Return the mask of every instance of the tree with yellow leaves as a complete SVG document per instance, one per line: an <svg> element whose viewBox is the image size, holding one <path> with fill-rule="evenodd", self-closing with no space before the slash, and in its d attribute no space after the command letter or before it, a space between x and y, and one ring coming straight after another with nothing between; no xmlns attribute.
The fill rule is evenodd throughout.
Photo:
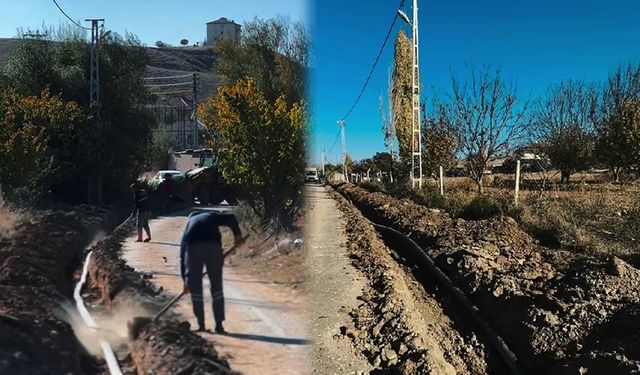
<svg viewBox="0 0 640 375"><path fill-rule="evenodd" d="M50 94L47 88L39 96L21 96L12 90L0 91L0 184L5 190L18 187L27 187L33 184L38 176L42 174L44 169L49 169L53 162L50 150L62 148L71 135L74 125L85 120L82 112L74 102L65 102L58 96Z"/></svg>
<svg viewBox="0 0 640 375"><path fill-rule="evenodd" d="M281 94L272 104L256 86L252 79L242 79L232 85L219 87L217 97L211 97L197 108L199 116L208 128L210 136L208 143L218 152L218 168L227 182L243 189L249 196L249 202L264 218L273 217L286 218L285 212L299 196L298 192L303 182L306 122L306 110L304 102L298 102L288 106L285 96Z"/></svg>

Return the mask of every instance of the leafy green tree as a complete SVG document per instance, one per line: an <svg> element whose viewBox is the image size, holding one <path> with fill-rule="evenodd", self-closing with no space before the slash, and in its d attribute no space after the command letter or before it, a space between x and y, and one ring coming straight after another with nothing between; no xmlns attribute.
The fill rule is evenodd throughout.
<svg viewBox="0 0 640 375"><path fill-rule="evenodd" d="M398 142L399 154L402 165L403 175L408 177L411 164L412 152L412 129L413 125L412 110L412 75L411 68L412 64L411 43L403 29L398 35L395 41L394 63L393 63L391 96L392 100L393 116Z"/></svg>
<svg viewBox="0 0 640 375"><path fill-rule="evenodd" d="M561 171L561 183L569 183L571 174L589 167L593 161L594 135L594 125L597 100L595 89L591 86L579 81L567 81L549 88L545 96L538 102L532 115L532 122L531 131L535 139L541 143L543 151L549 158L554 166Z"/></svg>
<svg viewBox="0 0 640 375"><path fill-rule="evenodd" d="M300 102L305 99L306 79L306 71L309 60L309 39L307 31L301 23L291 23L284 19L261 19L256 17L253 21L247 22L243 27L241 40L239 44L227 38L220 39L214 47L218 57L214 71L222 78L223 84L229 85L241 80L251 78L259 91L272 103L283 95L288 104Z"/></svg>
<svg viewBox="0 0 640 375"><path fill-rule="evenodd" d="M614 71L610 73L602 94L601 105L597 113L603 116L596 122L596 147L595 154L598 160L610 168L615 182L619 181L622 170L638 169L637 153L638 139L635 112L640 102L640 64L624 67L619 67Z"/></svg>
<svg viewBox="0 0 640 375"><path fill-rule="evenodd" d="M73 202L83 201L86 196L87 176L101 170L105 184L105 195L108 200L116 198L114 194L128 194L128 183L141 172L145 163L147 147L151 139L151 130L156 120L138 104L145 102L146 94L143 81L147 62L146 54L138 39L131 35L121 36L114 32L102 42L100 52L101 93L101 122L99 128L94 117L95 111L89 104L90 47L83 35L61 32L58 40L19 39L14 44L7 62L2 69L2 79L8 86L13 87L20 96L38 96L46 87L53 93L58 94L63 102L75 102L89 118L85 125L76 129L69 135L61 135L56 139L64 139L66 143L61 152L54 155L56 174L47 177L57 198Z"/></svg>
<svg viewBox="0 0 640 375"><path fill-rule="evenodd" d="M619 181L620 174L623 168L634 169L640 172L640 102L636 101L628 101L625 105L604 121L604 122L597 130L596 153L601 161L611 168L615 182Z"/></svg>
<svg viewBox="0 0 640 375"><path fill-rule="evenodd" d="M391 155L387 152L377 152L371 159L375 167L379 171L388 172L394 170L394 163Z"/></svg>
<svg viewBox="0 0 640 375"><path fill-rule="evenodd" d="M57 173L56 168L61 167L58 159L64 158L64 154L69 152L70 145L67 140L75 128L86 125L84 115L75 103L71 102L66 103L58 96L52 96L46 88L39 96L21 96L13 90L0 92L0 186L5 190L23 187L30 187L45 176L51 176Z"/></svg>
<svg viewBox="0 0 640 375"><path fill-rule="evenodd" d="M179 144L175 137L170 133L166 131L158 131L153 134L151 143L147 154L149 163L153 170L162 170L168 168L170 151L175 149Z"/></svg>
<svg viewBox="0 0 640 375"><path fill-rule="evenodd" d="M242 188L246 192L251 204L263 218L278 217L286 223L290 218L286 212L296 203L303 180L305 164L304 154L305 150L304 141L306 132L307 116L304 102L288 105L284 93L273 103L268 100L251 79L239 81L233 86L220 86L217 97L211 97L198 108L200 119L216 134L217 139L212 140L220 151L218 155L218 166L226 181Z"/></svg>
<svg viewBox="0 0 640 375"><path fill-rule="evenodd" d="M422 131L423 163L423 172L430 173L436 176L441 165L445 171L456 165L456 153L458 149L458 136L456 131L448 116L449 111L442 103L436 106L436 113L430 116L424 111Z"/></svg>

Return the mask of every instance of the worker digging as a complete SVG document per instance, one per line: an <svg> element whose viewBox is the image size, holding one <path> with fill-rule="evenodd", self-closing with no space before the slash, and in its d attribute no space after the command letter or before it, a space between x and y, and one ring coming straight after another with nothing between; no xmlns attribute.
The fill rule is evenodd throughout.
<svg viewBox="0 0 640 375"><path fill-rule="evenodd" d="M224 259L221 241L220 226L227 226L232 230L235 240L235 246L241 245L244 241L238 222L233 214L209 213L190 214L180 245L180 254L181 276L184 282L184 293L191 293L193 311L198 323L198 331L206 331L204 312L203 285L202 281L203 275L203 265L207 270L209 279L216 333L225 333L222 323L225 319L223 288L223 279L222 275Z"/></svg>

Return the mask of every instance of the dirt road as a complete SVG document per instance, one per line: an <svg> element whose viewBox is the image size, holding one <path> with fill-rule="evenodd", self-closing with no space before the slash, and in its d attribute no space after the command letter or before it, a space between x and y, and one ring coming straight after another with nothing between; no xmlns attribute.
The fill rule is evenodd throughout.
<svg viewBox="0 0 640 375"><path fill-rule="evenodd" d="M251 270L241 269L227 265L224 270L224 287L227 320L224 325L228 335L220 335L204 333L200 336L212 341L219 352L228 357L231 368L246 374L304 374L309 373L307 354L308 346L304 316L304 302L297 293L285 286L271 283L253 276ZM177 294L182 288L179 265L179 242L187 220L188 211L171 216L162 217L150 222L153 240L149 243L134 243L135 237L130 237L124 247L123 256L127 263L138 271L152 273L154 283L162 287L169 296ZM192 313L189 297L183 299L171 310L179 315L179 319L188 320L194 328L197 325ZM205 292L205 315L208 328L212 328L213 324L209 293ZM204 289L208 291L208 279L205 278Z"/></svg>
<svg viewBox="0 0 640 375"><path fill-rule="evenodd" d="M354 349L349 339L341 333L341 328L349 325L348 313L358 305L357 297L361 295L364 283L362 274L352 266L346 252L344 222L334 200L329 197L326 189L322 186L305 186L305 199L308 206L308 225L305 237L307 249L306 267L308 276L304 289L309 300L309 315L310 333L314 343L311 353L311 365L314 373L329 374L369 373L373 368L364 357Z"/></svg>

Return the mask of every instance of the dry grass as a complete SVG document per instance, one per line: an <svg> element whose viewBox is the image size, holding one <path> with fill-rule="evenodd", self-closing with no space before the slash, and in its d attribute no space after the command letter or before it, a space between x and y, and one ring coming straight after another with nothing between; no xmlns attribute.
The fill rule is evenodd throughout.
<svg viewBox="0 0 640 375"><path fill-rule="evenodd" d="M640 185L636 184L620 185L601 184L584 187L573 191L523 192L523 212L520 219L522 226L546 245L565 248L594 255L610 256L614 255L635 261L640 255Z"/></svg>
<svg viewBox="0 0 640 375"><path fill-rule="evenodd" d="M520 202L517 208L513 203L513 184L514 179L512 175L497 175L489 177L483 197L478 195L476 185L471 179L464 177L445 177L445 197L439 195L436 181L429 180L421 192L399 194L387 188L385 189L393 195L407 197L426 206L445 209L454 216L469 219L481 219L503 215L511 216L519 222L521 227L547 247L558 248L591 255L606 257L614 255L622 258L636 265L640 265L640 182L621 184L606 183L606 176L596 173L584 173L572 176L572 184L565 186L555 183L546 186L548 190L542 191L526 186L520 193Z"/></svg>

